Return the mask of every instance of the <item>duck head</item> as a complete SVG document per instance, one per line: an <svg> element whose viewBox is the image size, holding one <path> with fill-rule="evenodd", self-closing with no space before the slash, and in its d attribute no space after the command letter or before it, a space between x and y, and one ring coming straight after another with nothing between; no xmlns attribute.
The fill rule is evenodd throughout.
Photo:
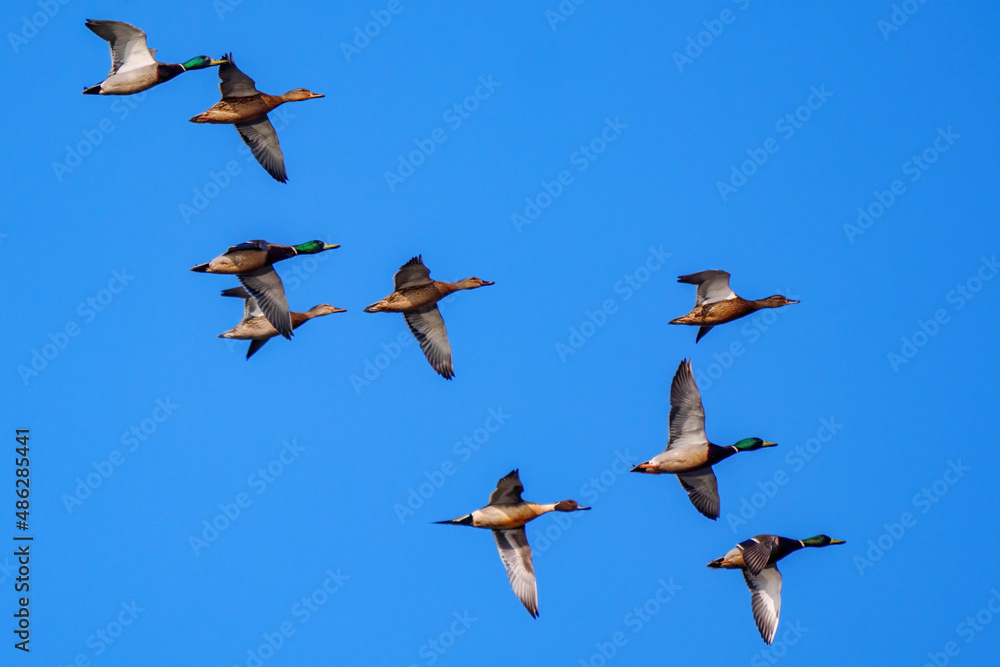
<svg viewBox="0 0 1000 667"><path fill-rule="evenodd" d="M340 248L340 244L328 244L319 240L314 240L293 246L298 254L313 254L332 249Z"/></svg>
<svg viewBox="0 0 1000 667"><path fill-rule="evenodd" d="M839 544L845 544L847 541L834 539L822 534L802 540L802 542L805 546L814 547L822 547Z"/></svg>
<svg viewBox="0 0 1000 667"><path fill-rule="evenodd" d="M592 508L578 505L578 503L574 500L564 500L555 504L554 511L568 512L585 510L589 510Z"/></svg>
<svg viewBox="0 0 1000 667"><path fill-rule="evenodd" d="M496 284L492 281L486 281L477 277L469 277L458 282L462 289L473 289L484 286L488 286Z"/></svg>
<svg viewBox="0 0 1000 667"><path fill-rule="evenodd" d="M777 446L777 443L765 441L759 438L753 437L755 438L747 438L739 441L733 445L738 451L751 451L765 447Z"/></svg>
<svg viewBox="0 0 1000 667"><path fill-rule="evenodd" d="M180 64L186 70L192 70L201 69L213 66L217 66L227 62L225 60L214 59L207 56L198 56Z"/></svg>
<svg viewBox="0 0 1000 667"><path fill-rule="evenodd" d="M787 305L800 303L800 301L788 299L787 297L780 295L774 295L758 301L762 306L768 308L775 308Z"/></svg>
<svg viewBox="0 0 1000 667"><path fill-rule="evenodd" d="M314 93L304 88L299 88L288 92L281 96L286 101L301 101L305 100L326 97L322 94Z"/></svg>

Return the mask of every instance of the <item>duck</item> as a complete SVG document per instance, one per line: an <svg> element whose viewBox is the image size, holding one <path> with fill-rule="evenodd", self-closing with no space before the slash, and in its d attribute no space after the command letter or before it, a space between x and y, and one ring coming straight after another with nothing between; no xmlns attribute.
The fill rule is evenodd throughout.
<svg viewBox="0 0 1000 667"><path fill-rule="evenodd" d="M110 44L112 64L108 77L100 84L84 88L83 94L118 95L129 95L141 92L167 81L187 71L222 65L224 60L211 58L207 56L198 56L179 64L162 63L155 60L156 49L148 49L146 32L130 24L117 21L88 19L85 26Z"/></svg>
<svg viewBox="0 0 1000 667"><path fill-rule="evenodd" d="M752 607L754 618L762 639L768 645L772 644L778 627L781 604L782 575L777 567L777 562L794 552L805 547L824 547L832 545L845 544L845 540L837 540L822 534L802 540L788 538L770 534L761 534L740 543L723 557L709 562L707 566L714 569L741 569L752 596Z"/></svg>
<svg viewBox="0 0 1000 667"><path fill-rule="evenodd" d="M304 88L295 89L280 95L268 95L257 90L254 81L237 67L231 53L224 56L224 63L219 68L221 100L209 109L191 118L189 122L198 123L233 124L259 164L278 182L287 183L287 176L284 160L277 134L267 115L273 109L287 102L324 98L324 94L314 93Z"/></svg>
<svg viewBox="0 0 1000 667"><path fill-rule="evenodd" d="M696 300L695 306L688 314L670 321L669 324L700 326L695 343L702 339L715 325L726 323L740 318L764 308L776 308L801 302L781 295L776 295L752 301L741 298L733 292L729 285L730 273L719 270L708 270L678 277L678 282L697 285Z"/></svg>
<svg viewBox="0 0 1000 667"><path fill-rule="evenodd" d="M756 437L745 438L729 446L719 446L708 441L705 429L705 414L700 392L692 372L691 359L686 359L681 362L672 380L670 393L669 438L665 451L652 459L632 467L631 472L650 474L674 474L698 511L708 518L716 520L720 514L720 499L717 479L713 471L714 465L735 454L778 445Z"/></svg>
<svg viewBox="0 0 1000 667"><path fill-rule="evenodd" d="M243 286L256 300L263 314L280 335L290 339L294 328L282 281L273 268L274 263L302 254L313 254L338 248L340 244L331 244L315 240L292 246L271 243L261 240L252 240L228 248L226 252L208 262L192 267L191 271L209 273L236 275Z"/></svg>
<svg viewBox="0 0 1000 667"><path fill-rule="evenodd" d="M218 336L220 338L246 340L251 340L246 356L247 360L254 354L271 338L278 335L277 329L264 317L256 299L249 294L242 286L221 291L222 296L235 297L244 299L244 317L238 325ZM304 312L290 312L292 327L294 330L311 319L332 314L347 311L328 304L319 304Z"/></svg>
<svg viewBox="0 0 1000 667"><path fill-rule="evenodd" d="M590 510L590 507L581 506L574 500L564 500L550 504L540 504L524 501L522 495L524 488L519 478L519 470L515 469L499 480L495 490L491 493L488 505L456 519L434 522L438 524L459 525L491 529L502 561L505 567L512 590L533 618L538 618L537 587L531 552L524 527L529 522L548 512L570 512Z"/></svg>
<svg viewBox="0 0 1000 667"><path fill-rule="evenodd" d="M423 262L421 254L412 258L400 268L394 276L394 292L379 301L364 308L367 313L384 312L402 313L410 330L418 342L432 368L444 378L450 380L454 375L451 349L443 319L436 304L440 300L453 292L494 285L493 281L486 281L476 277L469 277L454 283L431 280L430 271Z"/></svg>

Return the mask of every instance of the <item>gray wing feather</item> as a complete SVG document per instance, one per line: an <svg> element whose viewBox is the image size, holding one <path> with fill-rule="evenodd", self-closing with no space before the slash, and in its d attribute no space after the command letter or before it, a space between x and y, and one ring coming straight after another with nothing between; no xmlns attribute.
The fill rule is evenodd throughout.
<svg viewBox="0 0 1000 667"><path fill-rule="evenodd" d="M731 299L737 297L729 285L730 276L729 272L718 270L708 270L693 274L679 277L679 282L697 285L696 300L696 307L705 304Z"/></svg>
<svg viewBox="0 0 1000 667"><path fill-rule="evenodd" d="M430 270L422 263L422 256L418 256L413 258L401 267L394 276L394 288L398 291L402 289L424 285L428 284L432 282L429 276Z"/></svg>
<svg viewBox="0 0 1000 667"><path fill-rule="evenodd" d="M720 499L718 491L717 480L711 467L708 466L691 472L675 474L681 485L686 490L693 505L705 516L713 520L717 519L720 513Z"/></svg>
<svg viewBox="0 0 1000 667"><path fill-rule="evenodd" d="M517 504L522 502L522 495L524 488L519 478L519 470L514 470L498 481L496 489L490 494L489 505Z"/></svg>
<svg viewBox="0 0 1000 667"><path fill-rule="evenodd" d="M500 555L505 567L510 584L515 594L529 612L533 618L538 616L537 589L535 574L533 568L531 550L528 544L524 527L508 530L493 530L494 535Z"/></svg>
<svg viewBox="0 0 1000 667"><path fill-rule="evenodd" d="M444 321L436 305L421 310L404 313L404 318L431 366L445 379L450 379L454 376L450 343L448 339Z"/></svg>
<svg viewBox="0 0 1000 667"><path fill-rule="evenodd" d="M748 587L752 593L752 609L755 621L763 640L770 645L774 640L780 616L782 577L777 568L773 566L765 569L756 576L743 569L744 577Z"/></svg>
<svg viewBox="0 0 1000 667"><path fill-rule="evenodd" d="M231 54L226 56L226 62L219 66L220 86L220 91L223 99L239 97L248 97L259 94L254 81L236 66Z"/></svg>
<svg viewBox="0 0 1000 667"><path fill-rule="evenodd" d="M743 542L738 545L742 553L744 563L751 574L755 576L765 569L771 557L773 549L776 547L774 536L768 535L760 535Z"/></svg>
<svg viewBox="0 0 1000 667"><path fill-rule="evenodd" d="M135 26L122 22L102 20L88 20L85 25L103 39L109 42L111 54L112 64L109 76L116 73L125 66L123 71L147 65L155 64L153 53L147 48L146 34Z"/></svg>
<svg viewBox="0 0 1000 667"><path fill-rule="evenodd" d="M287 175L283 155L276 131L265 114L250 122L234 124L245 144L249 147L254 157L269 174L276 180L283 183L287 182Z"/></svg>
<svg viewBox="0 0 1000 667"><path fill-rule="evenodd" d="M669 441L666 449L689 447L696 447L706 445L708 441L705 429L705 414L700 393L692 373L690 360L683 360L680 365L672 381L670 397L671 408L669 419Z"/></svg>
<svg viewBox="0 0 1000 667"><path fill-rule="evenodd" d="M256 299L263 314L275 329L284 337L290 338L292 334L292 326L289 308L281 279L271 266L267 266L251 273L238 275L239 280L251 295Z"/></svg>

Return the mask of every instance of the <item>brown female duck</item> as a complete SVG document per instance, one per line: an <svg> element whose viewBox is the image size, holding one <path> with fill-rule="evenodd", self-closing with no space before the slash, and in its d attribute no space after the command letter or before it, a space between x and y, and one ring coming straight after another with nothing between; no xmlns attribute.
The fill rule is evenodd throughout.
<svg viewBox="0 0 1000 667"><path fill-rule="evenodd" d="M247 360L271 338L279 334L276 328L269 322L260 309L257 300L250 295L242 286L222 291L222 295L244 299L244 316L241 322L235 327L217 336L221 338L247 340L251 341L246 356ZM320 304L304 312L290 312L292 326L294 330L311 319L335 313L346 312L345 309L337 308L329 304Z"/></svg>
<svg viewBox="0 0 1000 667"><path fill-rule="evenodd" d="M670 324L698 325L700 329L696 338L696 343L716 325L726 323L745 316L764 308L775 308L800 302L780 295L771 296L764 299L748 300L741 298L732 291L729 284L730 273L719 270L708 270L680 277L677 282L697 285L696 302L695 306L687 315L671 320Z"/></svg>
<svg viewBox="0 0 1000 667"><path fill-rule="evenodd" d="M434 523L442 524L463 525L491 529L513 590L518 598L533 617L538 617L537 588L530 547L528 544L524 527L526 523L546 513L554 511L567 512L586 510L591 508L580 506L572 499L550 504L540 504L524 501L522 495L524 488L519 478L519 470L514 470L500 480L490 498L488 505L467 515L454 519Z"/></svg>
<svg viewBox="0 0 1000 667"><path fill-rule="evenodd" d="M450 344L444 322L436 303L447 295L459 290L473 289L495 284L472 276L454 283L431 280L429 276L430 270L423 264L421 256L417 256L402 266L394 277L395 291L378 302L365 308L364 312L402 312L406 322L432 367L447 380L454 376Z"/></svg>
<svg viewBox="0 0 1000 667"><path fill-rule="evenodd" d="M286 102L322 98L324 94L317 94L303 88L293 90L281 95L268 95L257 90L254 81L240 70L232 60L232 54L227 54L219 70L222 100L206 111L190 119L194 123L234 124L241 137L257 160L272 177L283 183L287 181L283 156L275 129L267 118L268 112Z"/></svg>

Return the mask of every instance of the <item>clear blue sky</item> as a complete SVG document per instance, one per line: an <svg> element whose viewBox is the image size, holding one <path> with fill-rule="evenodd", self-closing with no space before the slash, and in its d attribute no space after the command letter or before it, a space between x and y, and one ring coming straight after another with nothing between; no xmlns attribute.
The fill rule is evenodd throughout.
<svg viewBox="0 0 1000 667"><path fill-rule="evenodd" d="M2 9L6 152L0 246L8 323L2 333L6 534L14 535L13 429L31 428L32 637L29 657L12 648L13 557L0 558L0 610L8 621L0 663L63 665L503 665L774 664L755 627L742 577L704 567L739 541L764 531L796 538L827 533L847 545L795 554L785 561L782 616L774 651L788 664L922 664L950 649L954 665L991 664L1000 650L996 525L998 265L996 5L902 2L895 18L892 3L610 3L558 4L370 2L292 7L253 0L143 5L17 0ZM230 52L265 93L307 87L326 99L291 104L276 118L290 181L281 186L250 160L233 128L187 122L218 100L216 70L193 71L135 98L81 96L109 70L107 46L83 26L86 18L124 20L143 28L164 62ZM343 248L279 265L295 311L326 301L349 312L318 320L244 361L245 344L215 338L240 320L240 305L217 294L236 280L187 271L233 244L256 237L287 244L321 238ZM671 376L691 356L716 444L759 435L781 446L738 456L718 466L723 516L714 524L697 513L675 480L621 472L663 450ZM594 511L539 519L527 531L535 550L541 617L532 621L511 591L489 532L430 524L484 506L498 478L519 467L529 500L576 499ZM431 370L398 317L361 311L391 290L393 271L418 253L439 280L477 276L497 283L443 303L458 377L447 383ZM711 268L728 269L736 292L752 299L780 292L802 303L718 328L695 346L695 328L667 326L693 304L694 290L675 276ZM356 35L378 17L385 23L367 43Z"/></svg>

